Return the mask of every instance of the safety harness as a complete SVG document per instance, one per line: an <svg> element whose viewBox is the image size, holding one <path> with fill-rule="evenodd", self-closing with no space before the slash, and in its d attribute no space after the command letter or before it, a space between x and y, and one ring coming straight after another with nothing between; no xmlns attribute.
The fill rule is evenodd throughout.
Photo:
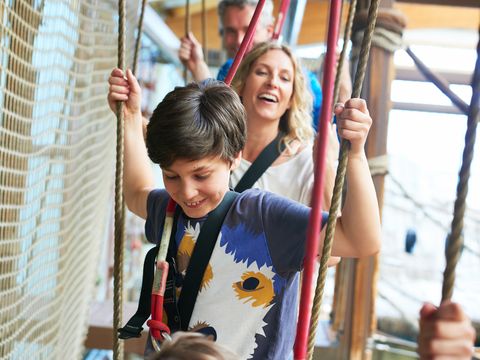
<svg viewBox="0 0 480 360"><path fill-rule="evenodd" d="M151 314L151 318L147 323L150 329L153 344L160 343L172 332L180 330L187 331L190 320L204 273L209 261L224 219L238 193L229 190L225 195L221 203L210 213L202 226L182 284L182 289L177 303L176 294L176 288L182 281L182 275L177 271L175 261L177 250L175 236L178 218L181 210L171 198L168 202L164 227L161 239L158 245L150 250L147 254L144 263L141 291L138 307L136 312L123 328L119 329L119 338L126 339L141 336L143 325ZM163 311L167 313L168 325L163 322Z"/></svg>

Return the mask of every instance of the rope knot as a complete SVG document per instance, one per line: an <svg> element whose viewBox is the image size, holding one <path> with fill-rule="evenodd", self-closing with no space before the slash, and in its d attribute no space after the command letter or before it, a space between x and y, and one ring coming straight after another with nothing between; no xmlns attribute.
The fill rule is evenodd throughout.
<svg viewBox="0 0 480 360"><path fill-rule="evenodd" d="M404 46L402 40L403 32L407 22L405 15L397 9L382 8L379 9L375 28L372 39L372 45L393 53ZM363 10L355 15L354 23L352 29L352 42L353 46L352 51L352 58L358 57L365 29L368 25L368 10Z"/></svg>

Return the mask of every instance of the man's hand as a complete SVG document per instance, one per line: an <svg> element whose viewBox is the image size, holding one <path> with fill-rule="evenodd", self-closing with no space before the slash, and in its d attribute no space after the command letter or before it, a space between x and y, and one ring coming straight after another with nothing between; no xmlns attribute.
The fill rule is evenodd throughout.
<svg viewBox="0 0 480 360"><path fill-rule="evenodd" d="M209 77L210 77L210 72L204 58L203 52L202 48L200 44L190 31L187 36L186 36L181 39L181 43L179 51L179 59L187 68L192 74L196 82L197 81L201 81Z"/></svg>
<svg viewBox="0 0 480 360"><path fill-rule="evenodd" d="M475 339L475 331L469 319L458 304L446 301L437 308L433 305L428 303L424 304L420 312L420 331L418 339L418 352L421 359L461 359L470 360L473 354L473 347Z"/></svg>

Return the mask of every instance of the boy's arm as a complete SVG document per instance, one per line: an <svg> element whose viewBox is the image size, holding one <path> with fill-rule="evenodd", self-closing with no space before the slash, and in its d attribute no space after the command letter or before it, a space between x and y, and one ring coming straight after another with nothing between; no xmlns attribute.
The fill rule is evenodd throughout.
<svg viewBox="0 0 480 360"><path fill-rule="evenodd" d="M333 255L349 257L360 257L372 255L380 250L380 219L377 199L364 148L367 135L372 122L365 101L357 98L348 100L344 105L337 105L335 109L339 134L343 138L350 141L351 145L346 173L347 191L344 205L341 215L338 219L332 251Z"/></svg>
<svg viewBox="0 0 480 360"><path fill-rule="evenodd" d="M154 186L154 179L143 136L143 122L140 108L141 100L141 93L140 86L130 70L127 70L125 78L123 75L123 71L119 69L114 69L109 79L109 88L108 101L111 109L116 113L116 101L123 101L124 121L124 161L123 190L126 203L129 209L140 217L146 219L147 213L147 199L148 195Z"/></svg>

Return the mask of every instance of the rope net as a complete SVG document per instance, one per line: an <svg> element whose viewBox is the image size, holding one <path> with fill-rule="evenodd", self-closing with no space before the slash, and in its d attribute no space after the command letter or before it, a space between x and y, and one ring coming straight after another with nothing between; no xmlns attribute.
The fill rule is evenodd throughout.
<svg viewBox="0 0 480 360"><path fill-rule="evenodd" d="M0 359L80 359L87 330L88 307L93 295L101 243L111 237L113 201L116 123L106 101L108 77L117 60L117 1L71 0L0 0L0 329ZM138 2L129 0L127 7L127 56L132 59Z"/></svg>

